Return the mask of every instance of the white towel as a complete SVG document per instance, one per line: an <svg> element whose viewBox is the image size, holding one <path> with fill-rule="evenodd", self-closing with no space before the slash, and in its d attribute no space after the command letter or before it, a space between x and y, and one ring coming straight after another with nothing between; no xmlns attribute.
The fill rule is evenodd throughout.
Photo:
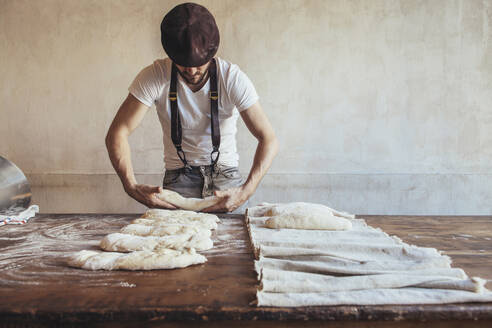
<svg viewBox="0 0 492 328"><path fill-rule="evenodd" d="M463 270L458 268L451 268L451 259L434 248L419 247L407 244L395 236L390 236L380 229L369 226L362 219L351 219L353 229L342 231L284 229L271 229L266 227L265 222L269 217L263 217L259 206L247 209L247 223L256 258L255 266L260 282L257 294L258 306L301 306L355 304L363 305L384 304L437 304L463 302L492 302L492 294L484 287L486 280L477 277L469 278Z"/></svg>
<svg viewBox="0 0 492 328"><path fill-rule="evenodd" d="M27 223L29 219L35 216L35 214L39 212L39 206L37 205L31 205L26 209L18 213L14 213L7 215L0 215L0 226L8 224L23 224Z"/></svg>

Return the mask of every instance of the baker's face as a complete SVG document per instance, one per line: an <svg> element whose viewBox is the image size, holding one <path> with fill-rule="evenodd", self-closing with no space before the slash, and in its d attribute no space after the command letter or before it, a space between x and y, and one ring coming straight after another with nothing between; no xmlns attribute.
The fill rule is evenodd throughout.
<svg viewBox="0 0 492 328"><path fill-rule="evenodd" d="M197 85L203 82L203 80L207 77L208 67L210 63L210 62L207 63L201 66L195 67L186 67L176 64L176 66L180 74L185 80L188 84L195 85Z"/></svg>

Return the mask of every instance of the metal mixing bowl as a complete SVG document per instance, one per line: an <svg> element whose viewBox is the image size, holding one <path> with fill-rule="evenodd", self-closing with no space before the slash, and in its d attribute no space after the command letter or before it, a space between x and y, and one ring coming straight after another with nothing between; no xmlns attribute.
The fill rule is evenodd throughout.
<svg viewBox="0 0 492 328"><path fill-rule="evenodd" d="M14 211L18 209L27 208L31 201L31 189L26 177L20 169L14 164L5 158L0 156L0 211L3 212Z"/></svg>

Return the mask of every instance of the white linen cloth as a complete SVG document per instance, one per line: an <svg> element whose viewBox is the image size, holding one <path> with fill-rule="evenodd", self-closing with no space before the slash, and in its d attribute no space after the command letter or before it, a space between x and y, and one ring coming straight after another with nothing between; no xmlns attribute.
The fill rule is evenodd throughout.
<svg viewBox="0 0 492 328"><path fill-rule="evenodd" d="M258 306L276 306L289 307L302 306L356 304L362 305L391 304L434 304L472 302L492 302L492 294L484 287L486 280L476 277L469 278L463 270L458 268L451 268L451 259L435 249L406 244L395 236L390 236L380 229L369 226L361 219L351 219L352 230L341 231L282 229L270 229L265 226L265 222L269 217L261 216L261 207L247 208L247 224L256 259L255 266L260 283L257 293Z"/></svg>
<svg viewBox="0 0 492 328"><path fill-rule="evenodd" d="M37 205L32 205L27 208L28 209L22 210L20 211L22 212L17 212L13 211L12 213L9 212L8 214L0 215L0 226L8 224L26 224L30 218L34 217L37 212L38 214L39 210L39 206Z"/></svg>

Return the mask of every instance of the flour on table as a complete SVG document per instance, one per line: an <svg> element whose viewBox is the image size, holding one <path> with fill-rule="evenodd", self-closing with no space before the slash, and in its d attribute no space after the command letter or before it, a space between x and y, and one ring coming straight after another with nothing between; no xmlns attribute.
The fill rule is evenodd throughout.
<svg viewBox="0 0 492 328"><path fill-rule="evenodd" d="M138 251L130 253L125 253L107 252L84 250L73 255L67 263L71 266L81 268L88 270L143 270L164 269L183 268L191 265L205 263L206 259L205 256L196 253L193 249L185 250L179 250L163 249L156 252L150 251Z"/></svg>
<svg viewBox="0 0 492 328"><path fill-rule="evenodd" d="M259 207L264 207L264 211L261 216L269 216L265 224L267 227L276 229L279 228L321 230L350 230L352 226L350 219L355 217L353 215L335 210L321 204L298 202L284 204L266 204Z"/></svg>

